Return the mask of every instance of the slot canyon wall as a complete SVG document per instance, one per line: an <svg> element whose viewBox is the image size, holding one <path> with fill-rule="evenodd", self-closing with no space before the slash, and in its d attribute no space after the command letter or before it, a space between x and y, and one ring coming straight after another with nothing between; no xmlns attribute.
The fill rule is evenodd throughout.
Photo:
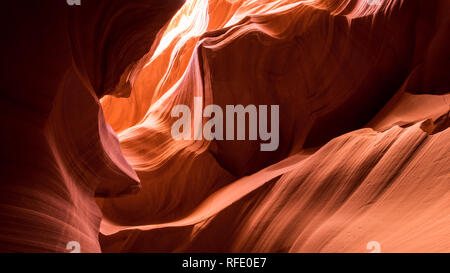
<svg viewBox="0 0 450 273"><path fill-rule="evenodd" d="M383 0L377 1L355 0L176 0L82 1L80 6L70 6L64 1L55 0L6 3L2 9L3 51L0 106L3 131L1 135L0 252L70 252L66 243L79 241L82 252L368 252L367 242L379 241L382 252L450 252L450 2L446 0ZM173 107L182 104L194 109L194 97L201 97L202 109L209 105L279 105L279 148L270 152L259 151L262 141L212 140L174 140L171 133Z"/></svg>

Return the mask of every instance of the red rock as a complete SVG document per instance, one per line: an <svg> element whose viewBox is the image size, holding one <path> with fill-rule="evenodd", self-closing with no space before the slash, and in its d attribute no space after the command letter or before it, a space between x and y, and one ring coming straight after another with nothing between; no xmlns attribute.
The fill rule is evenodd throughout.
<svg viewBox="0 0 450 273"><path fill-rule="evenodd" d="M83 1L82 6L68 6L65 2L22 5L9 2L2 6L2 94L0 98L1 119L5 133L1 134L2 173L5 177L0 184L0 252L68 252L67 242L79 242L82 252L367 252L375 245L383 252L448 252L450 248L450 185L449 128L450 98L448 1L413 1L383 0L377 6L364 0L271 1L247 1L197 0L181 1ZM176 141L171 137L172 106L183 104L192 107L194 97L202 97L205 105L280 105L280 146L276 152L260 152L260 141Z"/></svg>
<svg viewBox="0 0 450 273"><path fill-rule="evenodd" d="M140 188L139 178L123 156L116 134L106 122L98 99L106 93L116 93L123 95L123 73L149 51L152 43L159 31L183 1L143 1L111 2L87 1L78 7L68 6L65 1L33 1L25 5L10 1L2 6L2 25L4 30L2 46L3 59L1 68L3 85L0 103L2 125L6 131L1 138L2 167L3 178L0 185L0 252L68 252L66 245L72 241L80 242L81 252L99 252L98 230L102 215L93 196L113 196L134 192ZM130 33L128 27L134 28L135 32ZM111 90L118 84L118 91Z"/></svg>

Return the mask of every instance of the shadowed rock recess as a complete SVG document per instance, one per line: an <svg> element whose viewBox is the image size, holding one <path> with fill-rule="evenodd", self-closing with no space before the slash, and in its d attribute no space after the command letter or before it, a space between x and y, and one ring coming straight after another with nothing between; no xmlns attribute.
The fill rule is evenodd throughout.
<svg viewBox="0 0 450 273"><path fill-rule="evenodd" d="M1 13L2 43L0 117L3 131L0 135L1 154L0 209L0 252L70 252L66 244L74 241L80 244L81 252L369 252L368 242L378 242L382 252L450 252L450 1L404 0L308 0L185 0L82 0L80 6L70 6L63 0L5 1ZM279 105L279 148L270 152L260 151L260 140L175 140L171 134L173 106L182 104L194 109L195 97L201 97L202 109L213 103L225 109L227 105Z"/></svg>

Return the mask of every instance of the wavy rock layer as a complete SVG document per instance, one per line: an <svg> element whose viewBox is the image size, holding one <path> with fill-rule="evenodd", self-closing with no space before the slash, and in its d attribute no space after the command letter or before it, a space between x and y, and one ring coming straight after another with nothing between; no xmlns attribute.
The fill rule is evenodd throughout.
<svg viewBox="0 0 450 273"><path fill-rule="evenodd" d="M379 242L382 252L450 252L450 136L449 1L282 0L173 0L83 1L81 6L68 6L65 1L31 1L25 5L9 2L2 5L2 92L0 101L1 121L7 133L1 134L2 173L7 177L0 182L0 252L68 252L67 243L79 241L82 252L181 252L185 251L288 252L368 252L367 246L370 241ZM280 146L275 152L260 152L260 141L175 141L170 134L174 120L170 114L175 105L184 104L194 108L194 97L202 97L202 109L208 105L280 105Z"/></svg>
<svg viewBox="0 0 450 273"><path fill-rule="evenodd" d="M69 243L75 241L80 244L82 252L101 252L98 237L101 213L93 197L115 196L136 191L140 188L139 178L122 154L117 136L106 122L98 99L105 93L123 94L130 85L130 67L136 67L140 58L151 50L151 45L157 34L181 5L181 1L128 1L125 6L122 1L84 1L81 7L69 7L65 1L29 1L25 4L10 1L2 7L2 27L4 31L2 45L3 60L1 66L2 93L0 103L2 125L6 131L1 136L1 171L4 176L0 184L0 252L66 252L72 250ZM136 33L131 33L123 27L135 29Z"/></svg>
<svg viewBox="0 0 450 273"><path fill-rule="evenodd" d="M443 10L450 8L447 1L380 1L380 5L371 5L366 1L187 1L173 18L152 55L146 57L146 64L137 76L131 96L127 98L104 97L102 103L108 121L118 133L123 153L141 179L142 190L136 195L98 200L103 212L101 244L104 251L197 251L364 252L369 241L378 241L384 251L449 251L449 189L450 191L448 114L450 109L448 64L448 51L449 23ZM173 105L184 104L193 108L194 97L203 97L203 108L209 104L226 105L280 105L280 148L274 152L259 152L259 141L174 141L169 131L174 120L169 116Z"/></svg>
<svg viewBox="0 0 450 273"><path fill-rule="evenodd" d="M436 252L449 250L450 245L448 241L450 220L448 212L449 188L448 130L432 135L426 134L418 124L407 128L395 127L380 134L368 128L338 137L313 154L294 157L261 172L237 181L211 195L188 216L180 220L168 223L127 228L119 233L114 233L124 228L104 223L102 231L111 235L103 239L104 250L129 252L152 251L179 251L298 252L365 252L367 243L371 241L379 241L384 252ZM430 166L426 163L431 161L435 162Z"/></svg>

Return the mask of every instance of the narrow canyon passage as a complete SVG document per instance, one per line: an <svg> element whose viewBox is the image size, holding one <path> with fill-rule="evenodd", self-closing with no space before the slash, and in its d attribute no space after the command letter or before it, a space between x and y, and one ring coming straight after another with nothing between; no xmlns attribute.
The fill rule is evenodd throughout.
<svg viewBox="0 0 450 273"><path fill-rule="evenodd" d="M2 134L2 172L7 176L0 184L0 252L68 252L67 242L79 242L82 252L369 252L368 242L378 242L382 252L450 252L450 2L445 0L379 0L212 0L82 1L81 6L69 6L63 0L52 3L23 5L8 3L2 20L19 30L6 29L5 60L2 64L2 123L8 134ZM194 124L181 139L174 137L174 126L182 115L173 109L189 109L188 125ZM275 150L260 148L276 140ZM216 121L214 129L207 126L210 117ZM237 105L243 108L241 127ZM13 15L19 13L28 17L27 22ZM227 111L231 105L236 112L236 118ZM227 138L230 129L237 137Z"/></svg>

